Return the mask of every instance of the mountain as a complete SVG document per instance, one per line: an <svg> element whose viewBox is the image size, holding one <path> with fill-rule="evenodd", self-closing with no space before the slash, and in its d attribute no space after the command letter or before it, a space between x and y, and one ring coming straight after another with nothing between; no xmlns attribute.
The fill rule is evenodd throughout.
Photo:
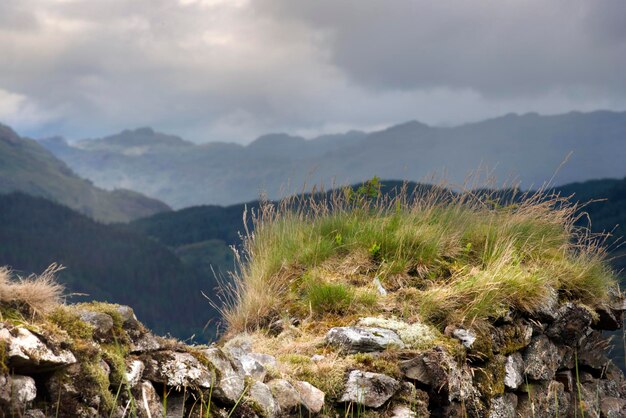
<svg viewBox="0 0 626 418"><path fill-rule="evenodd" d="M304 184L323 184L328 188L336 184L350 184L362 181L375 175L384 178L401 178L416 181L427 181L433 173L443 174L453 184L462 184L468 173L482 166L493 170L493 174L500 180L515 179L526 189L540 186L550 179L569 154L574 153L553 180L556 185L598 178L620 178L626 174L626 112L599 111L588 113L575 112L551 116L509 114L501 117L455 127L435 127L414 121L369 133L355 131L309 139L283 134L264 135L246 146L216 142L197 145L144 128L96 140L86 140L73 144L57 140L40 142L80 175L107 189L128 188L159 199L176 208L207 204L226 205L256 199L262 191L272 199L300 191Z"/></svg>
<svg viewBox="0 0 626 418"><path fill-rule="evenodd" d="M121 189L108 191L95 187L92 183L79 177L64 163L35 141L18 136L11 128L0 124L0 194L18 191L47 198L63 204L97 220L105 222L125 222L136 218L148 216L158 212L171 210L166 204L133 191ZM49 141L53 143L59 139Z"/></svg>
<svg viewBox="0 0 626 418"><path fill-rule="evenodd" d="M215 319L217 315L201 292L211 295L217 285L213 275L200 275L171 250L154 240L121 226L100 224L68 208L39 197L35 197L20 193L0 195L0 266L10 266L20 274L40 273L52 263L58 263L66 267L58 277L72 295L69 300L73 302L96 299L132 305L140 316L146 319L147 324L162 333L169 333L181 338L187 338L194 334L205 339L211 338L214 332L203 333L203 328L209 319Z"/></svg>

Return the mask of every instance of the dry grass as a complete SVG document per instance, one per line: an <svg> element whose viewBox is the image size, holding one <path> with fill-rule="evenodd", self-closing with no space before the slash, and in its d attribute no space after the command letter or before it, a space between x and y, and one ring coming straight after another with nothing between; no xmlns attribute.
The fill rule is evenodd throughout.
<svg viewBox="0 0 626 418"><path fill-rule="evenodd" d="M561 196L541 192L505 197L492 193L466 191L455 193L436 187L410 191L404 189L390 197L379 195L374 182L358 192L346 190L330 194L317 194L283 200L277 206L267 201L257 213L243 215L253 220L254 232L246 231L243 253L239 256L240 272L226 291L222 313L230 332L259 329L284 316L294 316L305 321L312 311L310 292L312 282L336 289L341 285L349 293L364 290L377 277L390 292L378 305L386 307L389 312L442 327L448 323L497 318L510 308L530 313L542 307L556 293L561 299L574 300L592 307L606 300L609 290L616 282L605 258L601 237L575 225L580 207ZM339 298L347 318L359 308L345 303L347 298ZM316 321L324 317L324 312L316 312ZM336 314L337 308L330 306L328 314Z"/></svg>
<svg viewBox="0 0 626 418"><path fill-rule="evenodd" d="M55 277L56 273L61 270L60 266L54 264L49 267L40 275L32 275L24 278L19 276L13 277L11 270L6 267L0 267L0 304L10 306L30 315L40 315L51 311L61 303L64 290L63 286L56 282Z"/></svg>

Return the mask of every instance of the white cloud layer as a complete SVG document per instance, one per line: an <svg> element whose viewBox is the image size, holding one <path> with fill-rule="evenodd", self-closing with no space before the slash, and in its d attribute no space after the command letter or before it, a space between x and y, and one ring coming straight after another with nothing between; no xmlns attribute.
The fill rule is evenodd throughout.
<svg viewBox="0 0 626 418"><path fill-rule="evenodd" d="M456 124L511 112L557 113L571 110L626 109L626 2L619 0L530 0L436 1L314 0L1 0L0 5L0 119L31 135L61 134L74 138L103 135L126 128L147 125L201 142L222 140L246 142L268 131L285 131L309 135L353 128L370 129L412 119L434 124Z"/></svg>

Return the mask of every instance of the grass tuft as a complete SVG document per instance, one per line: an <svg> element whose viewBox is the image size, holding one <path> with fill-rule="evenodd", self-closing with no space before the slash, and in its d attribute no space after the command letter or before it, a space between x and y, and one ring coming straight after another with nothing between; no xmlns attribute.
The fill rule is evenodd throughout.
<svg viewBox="0 0 626 418"><path fill-rule="evenodd" d="M263 327L287 313L306 319L312 314L317 318L356 312L354 308L365 294L365 304L371 308L384 303L385 310L405 319L418 320L442 327L451 322L467 322L497 318L512 309L528 313L537 311L554 296L584 304L592 308L605 301L616 280L605 258L603 238L575 225L580 207L562 196L541 192L521 194L515 191L505 197L496 193L466 191L454 193L439 187L421 188L410 192L405 189L383 196L371 184L362 191L321 193L286 199L277 204L266 201L256 213L244 214L254 227L246 233L243 253L238 255L239 272L224 294L221 310L230 332L251 331ZM371 285L377 277L389 293L378 301Z"/></svg>
<svg viewBox="0 0 626 418"><path fill-rule="evenodd" d="M44 314L54 309L61 303L64 290L63 286L55 281L55 275L63 268L56 264L52 264L40 275L31 275L27 277L12 277L12 271L6 267L0 267L0 304L7 306L12 306L28 316Z"/></svg>

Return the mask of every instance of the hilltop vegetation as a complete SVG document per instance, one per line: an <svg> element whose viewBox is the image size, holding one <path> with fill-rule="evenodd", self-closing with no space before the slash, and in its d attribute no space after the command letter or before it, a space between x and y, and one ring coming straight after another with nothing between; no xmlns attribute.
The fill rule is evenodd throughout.
<svg viewBox="0 0 626 418"><path fill-rule="evenodd" d="M283 201L278 205L266 204L254 218L254 234L249 234L244 243L244 259L230 306L225 307L224 316L232 333L265 327L287 314L300 321L313 317L318 321L344 322L352 314L360 315L377 313L382 307L377 288L379 284L390 293L384 300L385 312L406 320L417 319L438 326L442 331L446 326L496 320L506 315L509 310L533 314L560 301L573 301L595 308L608 300L609 293L617 290L617 282L600 243L602 239L575 225L577 206L558 196L528 195L502 207L496 195L466 193L454 194L438 189L410 196L405 192L391 198L382 197L376 180L355 191L350 189L332 195L329 200L308 199L303 202Z"/></svg>
<svg viewBox="0 0 626 418"><path fill-rule="evenodd" d="M0 194L10 193L16 191L47 198L76 210L94 219L105 222L126 222L130 220L151 215L155 213L169 210L168 206L157 200L148 198L136 192L125 190L106 191L93 186L89 181L80 178L72 172L69 167L35 141L20 137L8 127L0 124Z"/></svg>

